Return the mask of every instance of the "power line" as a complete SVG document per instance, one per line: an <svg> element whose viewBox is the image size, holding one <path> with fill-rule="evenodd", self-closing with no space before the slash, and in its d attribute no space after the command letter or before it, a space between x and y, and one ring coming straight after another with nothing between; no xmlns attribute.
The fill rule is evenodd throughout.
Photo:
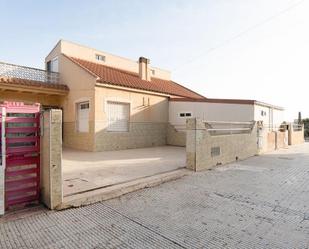
<svg viewBox="0 0 309 249"><path fill-rule="evenodd" d="M255 29L256 29L261 26L286 13L295 8L307 0L301 0L293 4L288 7L277 12L273 15L265 19L260 22L255 24L244 30L225 40L220 44L214 47L208 49L203 52L199 55L195 57L172 69L172 71L176 71L180 68L186 65L191 63L196 60L222 47L223 47L233 41L245 35Z"/></svg>

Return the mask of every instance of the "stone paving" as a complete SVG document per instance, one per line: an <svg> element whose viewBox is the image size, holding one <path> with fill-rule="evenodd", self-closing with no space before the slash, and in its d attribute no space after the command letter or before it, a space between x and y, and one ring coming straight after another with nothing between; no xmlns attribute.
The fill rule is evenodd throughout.
<svg viewBox="0 0 309 249"><path fill-rule="evenodd" d="M135 192L116 199L99 203L85 207L57 212L50 211L11 221L0 222L0 248L181 248L309 248L309 143L282 150L219 167L212 170L192 174L181 179L154 187Z"/></svg>

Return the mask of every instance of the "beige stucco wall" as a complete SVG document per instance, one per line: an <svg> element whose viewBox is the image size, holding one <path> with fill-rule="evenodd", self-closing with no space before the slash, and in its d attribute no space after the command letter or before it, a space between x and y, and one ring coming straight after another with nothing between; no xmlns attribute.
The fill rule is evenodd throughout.
<svg viewBox="0 0 309 249"><path fill-rule="evenodd" d="M293 126L293 124L292 123L289 127L288 134L288 144L290 145L294 145L301 144L305 142L304 135L304 125L302 125L302 130L298 131L294 131Z"/></svg>
<svg viewBox="0 0 309 249"><path fill-rule="evenodd" d="M64 40L60 40L54 48L46 58L46 62L53 59L63 53L69 56L79 58L96 63L113 67L137 73L139 72L139 65L137 61L128 59L120 56L112 55L112 54L88 47ZM149 67L150 71L151 69L155 70L155 75L152 75L153 77L165 79L170 81L171 75L169 71L155 67ZM96 59L95 56L97 54L105 56L106 60L104 62Z"/></svg>
<svg viewBox="0 0 309 249"><path fill-rule="evenodd" d="M168 119L168 100L166 97L158 96L150 94L127 91L102 87L96 87L95 96L95 151L111 150L146 147L162 145L166 144L166 131ZM107 120L106 107L107 101L116 101L130 104L130 117L129 132L111 132L107 131Z"/></svg>
<svg viewBox="0 0 309 249"><path fill-rule="evenodd" d="M244 159L258 154L257 137L257 128L256 123L250 133L246 134L220 135L214 136L209 133L204 122L200 119L187 119L187 139L186 143L187 163L187 168L197 171L208 169L214 166L224 164L238 160ZM211 156L211 149L214 147L220 147L220 154L215 156Z"/></svg>
<svg viewBox="0 0 309 249"><path fill-rule="evenodd" d="M288 131L286 130L278 130L274 131L270 130L268 126L264 126L264 123L259 123L258 128L258 140L259 154L260 154L273 151L277 149L284 148L288 147Z"/></svg>
<svg viewBox="0 0 309 249"><path fill-rule="evenodd" d="M66 97L63 102L63 120L64 146L77 149L86 150L94 150L94 106L95 84L96 78L64 56L59 54L58 58L59 62L59 70L61 78L61 81L66 83L70 89L69 93ZM86 101L89 101L90 106L89 119L89 132L78 132L76 128L76 117L77 119L76 107L77 103Z"/></svg>
<svg viewBox="0 0 309 249"><path fill-rule="evenodd" d="M91 74L77 65L65 56L59 53L67 51L66 54L73 56L76 52L86 53L90 56L92 52L87 48L82 47L80 51L77 46L61 42L56 47L45 60L53 59L57 55L59 63L59 70L61 77L61 82L65 82L71 90L64 100L62 105L64 117L63 123L64 133L64 146L77 149L93 151L114 150L121 149L147 147L151 146L166 145L168 114L168 101L167 97L145 92L142 93L134 90L121 90L110 87L99 86L95 86L96 78ZM106 101L117 101L130 103L130 117L129 132L110 132L106 131L107 126L106 105ZM76 103L84 101L90 101L89 128L89 132L83 133L76 131Z"/></svg>

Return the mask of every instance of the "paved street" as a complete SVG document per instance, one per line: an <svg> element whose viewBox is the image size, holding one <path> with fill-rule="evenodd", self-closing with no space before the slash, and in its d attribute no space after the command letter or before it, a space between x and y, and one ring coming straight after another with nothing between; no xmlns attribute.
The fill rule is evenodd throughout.
<svg viewBox="0 0 309 249"><path fill-rule="evenodd" d="M220 167L212 170L193 174L176 181L170 182L154 188L149 188L126 195L120 198L76 209L72 209L59 212L44 212L20 219L0 223L0 248L135 248L309 248L309 143L283 150Z"/></svg>

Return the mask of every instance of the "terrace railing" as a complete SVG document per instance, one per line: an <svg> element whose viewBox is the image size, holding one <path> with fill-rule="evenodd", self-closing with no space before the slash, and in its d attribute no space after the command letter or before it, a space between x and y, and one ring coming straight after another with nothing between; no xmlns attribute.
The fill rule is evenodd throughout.
<svg viewBox="0 0 309 249"><path fill-rule="evenodd" d="M210 121L204 120L203 123L205 123L208 132L212 135L229 135L236 134L251 133L252 130L254 126L255 122L236 122L216 121Z"/></svg>
<svg viewBox="0 0 309 249"><path fill-rule="evenodd" d="M17 65L6 63L0 62L0 77L4 77L22 79L36 81L47 83L49 83L58 84L60 79L59 75L61 74L54 72L49 72L45 70L34 68Z"/></svg>

